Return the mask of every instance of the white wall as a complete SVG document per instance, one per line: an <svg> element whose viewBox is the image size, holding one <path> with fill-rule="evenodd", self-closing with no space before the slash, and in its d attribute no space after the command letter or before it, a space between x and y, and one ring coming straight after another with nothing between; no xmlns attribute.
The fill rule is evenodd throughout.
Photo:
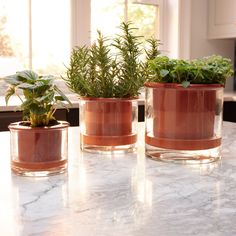
<svg viewBox="0 0 236 236"><path fill-rule="evenodd" d="M86 0L71 0L71 33L72 31L71 40L71 48L73 48L76 46L80 46L89 45L90 43L90 33L89 31L91 23L90 21L91 11L90 1Z"/></svg>
<svg viewBox="0 0 236 236"><path fill-rule="evenodd" d="M191 13L192 11L191 18L192 16L191 23L191 28L192 26L191 35L191 47L190 54L191 58L194 58L212 54L221 54L222 56L229 57L233 59L234 47L234 40L230 39L214 40L210 39L212 40L207 39L208 21L208 5L206 0L192 0Z"/></svg>
<svg viewBox="0 0 236 236"><path fill-rule="evenodd" d="M208 22L208 0L179 0L180 4L180 10L179 8L180 20L179 24L180 29L179 40L180 40L179 55L180 58L186 58L190 59L197 58L214 54L218 54L231 59L233 63L234 57L234 39L210 40L207 38ZM231 77L227 82L226 86L226 90L233 90L233 80ZM186 44L187 40L190 43Z"/></svg>

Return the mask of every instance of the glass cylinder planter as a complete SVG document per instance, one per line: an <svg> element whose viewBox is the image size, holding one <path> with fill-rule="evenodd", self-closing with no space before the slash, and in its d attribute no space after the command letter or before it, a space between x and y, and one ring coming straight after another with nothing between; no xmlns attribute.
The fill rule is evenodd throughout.
<svg viewBox="0 0 236 236"><path fill-rule="evenodd" d="M80 123L81 145L81 149L84 151L94 152L111 153L119 153L130 152L134 151L136 147L137 135L138 113L138 108L137 99L106 98L81 98L80 101Z"/></svg>
<svg viewBox="0 0 236 236"><path fill-rule="evenodd" d="M64 121L60 121L58 125L55 125L47 127L32 127L24 125L23 126L24 122L18 122L10 124L9 126L11 141L11 165L12 171L19 175L30 176L46 176L64 172L67 168L68 150L68 131L69 123Z"/></svg>
<svg viewBox="0 0 236 236"><path fill-rule="evenodd" d="M209 163L218 160L221 156L221 138L222 124L223 102L223 86L218 84L195 84L191 85L187 88L183 88L181 84L167 83L155 83L151 82L145 84L146 99L145 100L145 110L146 128L145 137L146 155L151 158L157 160L188 163Z"/></svg>

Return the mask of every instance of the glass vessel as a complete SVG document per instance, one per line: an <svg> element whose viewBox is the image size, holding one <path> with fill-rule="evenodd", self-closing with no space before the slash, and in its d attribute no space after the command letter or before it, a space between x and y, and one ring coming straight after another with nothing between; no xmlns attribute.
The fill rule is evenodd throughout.
<svg viewBox="0 0 236 236"><path fill-rule="evenodd" d="M134 151L136 147L137 135L138 111L137 99L104 98L84 98L80 100L80 125L81 149L85 151L93 152L110 153L119 153L130 152Z"/></svg>
<svg viewBox="0 0 236 236"><path fill-rule="evenodd" d="M151 158L157 160L188 163L209 163L218 160L221 156L221 138L222 124L223 102L223 86L218 84L195 84L191 85L187 88L183 88L181 84L155 83L146 83L145 88L146 92L145 107L145 117L146 121L145 136L145 143L146 155Z"/></svg>
<svg viewBox="0 0 236 236"><path fill-rule="evenodd" d="M64 121L60 121L58 125L51 126L47 127L34 127L26 126L22 125L22 122L18 122L10 124L9 126L11 141L11 167L13 172L20 175L29 176L46 176L64 172L67 168L68 150L68 131L69 123Z"/></svg>

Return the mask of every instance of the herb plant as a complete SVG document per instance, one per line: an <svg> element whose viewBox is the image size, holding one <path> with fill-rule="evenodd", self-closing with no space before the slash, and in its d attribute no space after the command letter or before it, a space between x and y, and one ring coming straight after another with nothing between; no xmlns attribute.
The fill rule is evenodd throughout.
<svg viewBox="0 0 236 236"><path fill-rule="evenodd" d="M203 59L195 59L190 61L184 60L170 59L165 56L158 56L154 59L149 61L149 70L150 74L149 81L155 82L174 83L182 83L183 87L188 87L190 83L193 84L220 84L225 85L226 79L233 75L232 65L230 60L221 56L217 55L212 55L212 56L201 58Z"/></svg>
<svg viewBox="0 0 236 236"><path fill-rule="evenodd" d="M139 90L143 85L146 79L147 73L147 64L140 59L144 50L141 49L140 37L134 35L135 28L131 28L131 23L122 23L121 27L122 34L118 35L113 39L110 40L106 38L98 31L98 37L96 42L91 46L75 47L72 52L70 60L70 64L67 70L67 77L63 78L66 82L67 86L73 91L83 97L98 97L111 98L116 97L120 98L135 97L139 95ZM148 42L151 46L149 50L146 50L147 59L154 59L159 53L158 48L159 44L157 40L151 38Z"/></svg>
<svg viewBox="0 0 236 236"><path fill-rule="evenodd" d="M23 120L30 122L30 127L47 126L52 125L57 123L55 117L53 116L59 104L65 106L62 101L70 102L60 89L53 83L54 78L51 76L40 76L34 72L29 70L18 72L16 74L6 77L5 80L9 85L8 89L6 92L5 97L6 105L12 95L18 96L22 103L20 108L23 112ZM25 99L22 99L17 90L22 90Z"/></svg>

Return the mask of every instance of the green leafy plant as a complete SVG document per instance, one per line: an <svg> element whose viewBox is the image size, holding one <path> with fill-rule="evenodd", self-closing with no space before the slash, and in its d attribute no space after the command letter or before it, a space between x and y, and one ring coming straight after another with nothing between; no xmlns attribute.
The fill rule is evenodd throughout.
<svg viewBox="0 0 236 236"><path fill-rule="evenodd" d="M67 77L63 78L70 89L81 96L88 97L99 97L110 98L117 97L121 98L130 97L135 97L139 95L139 90L143 85L146 79L147 73L147 63L141 60L142 53L146 51L141 49L140 37L134 35L135 28L131 28L131 23L122 23L121 27L122 34L116 36L114 39L110 40L106 38L98 30L98 37L96 42L91 46L75 47L72 52L70 60L70 64L67 70ZM146 52L147 58L152 59L156 57L159 53L158 49L159 41L151 38L148 42L151 46Z"/></svg>
<svg viewBox="0 0 236 236"><path fill-rule="evenodd" d="M199 59L195 59L190 61L186 60L169 59L167 56L157 56L155 59L149 60L149 70L150 74L149 81L157 82L172 83L182 83L183 87L188 87L190 83L195 84L220 84L225 85L226 79L233 75L233 71L232 66L230 59L224 58L218 55L211 55L213 56L206 57Z"/></svg>
<svg viewBox="0 0 236 236"><path fill-rule="evenodd" d="M59 104L65 107L63 100L71 104L67 97L64 94L54 83L54 77L50 76L40 76L34 72L29 70L25 70L4 78L9 85L5 95L5 100L7 105L11 96L14 95L18 96L22 103L20 108L23 112L23 120L30 122L30 127L47 126L57 124L56 120L53 116ZM23 100L17 91L22 90L24 98Z"/></svg>

